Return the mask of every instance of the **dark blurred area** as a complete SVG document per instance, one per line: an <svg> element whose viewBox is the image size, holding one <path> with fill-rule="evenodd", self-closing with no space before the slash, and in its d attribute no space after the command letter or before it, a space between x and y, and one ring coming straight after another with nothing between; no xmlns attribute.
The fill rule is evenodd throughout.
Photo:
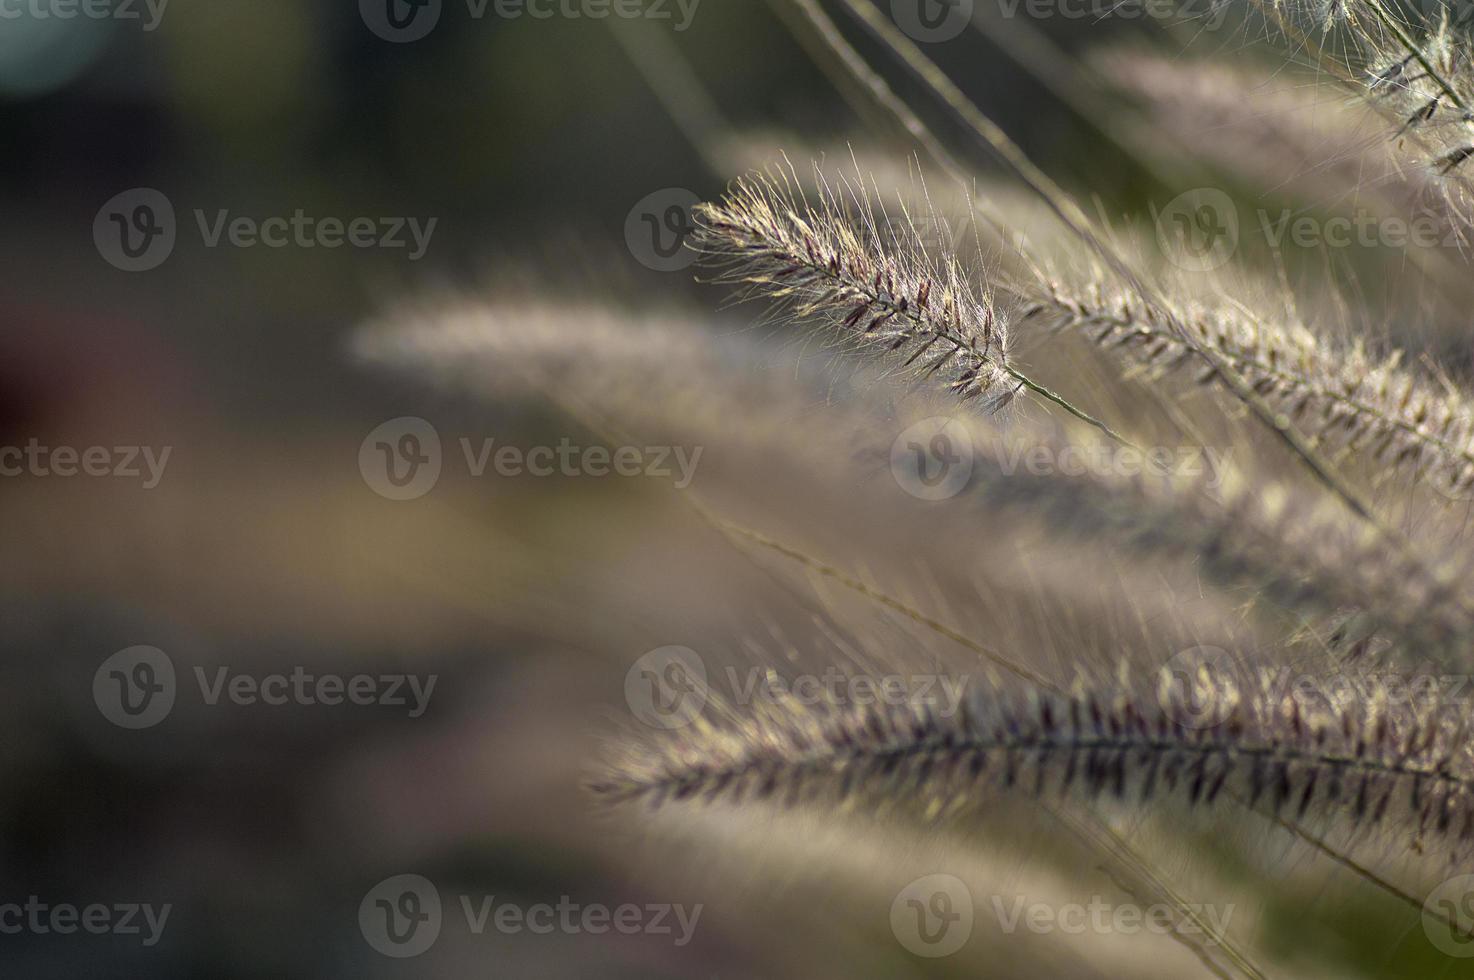
<svg viewBox="0 0 1474 980"><path fill-rule="evenodd" d="M6 977L775 976L765 954L713 922L683 948L647 935L476 936L448 926L433 953L401 962L366 943L359 911L379 882L410 872L437 882L449 922L463 895L636 904L649 898L585 809L581 768L635 649L600 650L611 610L588 600L595 565L617 568L694 619L729 613L661 557L662 541L595 531L643 506L628 490L448 475L432 499L407 507L367 488L357 460L363 438L387 419L422 415L447 435L549 433L550 419L530 409L481 410L413 383L356 369L346 351L352 329L398 302L451 289L604 289L650 301L720 302L689 270L655 271L626 248L626 225L637 202L671 187L708 199L744 165L712 148L746 140L777 155L789 133L834 149L858 131L880 144L896 137L882 120L859 118L765 3L703 0L688 25L483 15L448 0L426 37L394 44L372 29L372 3L172 0L157 18L145 3L108 5L110 16L57 16L66 0L25 0L0 20L0 445L105 449L111 476L66 475L64 457L0 477L0 547L5 557L0 774L0 907L0 951ZM1085 161L1068 151L1085 126L985 40L970 34L933 52L1020 140L1109 195L1134 179L1103 150ZM233 676L438 677L428 707L209 700L222 668ZM375 245L233 244L230 221L251 219L242 242L299 213L318 222L370 218ZM173 669L173 709L152 725L107 716L102 703L158 683ZM107 906L109 930L17 924L33 899L49 908ZM155 263L157 209L139 211L138 188L157 190L174 210L172 249ZM170 908L155 938L141 909L121 928L119 907ZM145 243L141 270L128 271L116 232ZM434 229L416 257L410 218ZM1091 26L1054 23L1066 44ZM649 623L651 648L671 633ZM396 221L403 247L382 242Z"/></svg>

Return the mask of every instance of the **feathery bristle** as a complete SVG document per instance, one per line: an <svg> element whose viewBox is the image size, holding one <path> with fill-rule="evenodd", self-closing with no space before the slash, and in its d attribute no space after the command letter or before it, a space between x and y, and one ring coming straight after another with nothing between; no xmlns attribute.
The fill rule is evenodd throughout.
<svg viewBox="0 0 1474 980"><path fill-rule="evenodd" d="M1287 326L1225 306L1185 309L1176 318L1202 343L1237 368L1261 395L1286 414L1305 435L1344 457L1357 455L1387 469L1408 469L1429 482L1442 494L1464 498L1474 491L1474 403L1452 388L1441 388L1405 368L1401 351L1378 360L1358 341L1337 348L1299 324ZM1043 318L1055 327L1080 333L1114 356L1154 378L1199 365L1189 350L1157 313L1125 295L1096 288L1080 290L1049 283L1023 315ZM1196 380L1206 383L1215 379L1199 374Z"/></svg>
<svg viewBox="0 0 1474 980"><path fill-rule="evenodd" d="M1465 853L1474 836L1474 760L1467 740L1465 707L1432 699L1402 700L1369 681L1361 698L1307 698L1279 689L1270 673L1232 677L1205 671L1188 679L1164 671L1155 692L1079 685L1068 695L1028 688L1020 697L974 686L955 713L917 702L879 706L775 704L720 726L699 724L660 743L631 748L592 788L611 801L641 801L661 805L691 800L705 802L921 803L936 809L983 805L994 793L1021 793L1043 799L1086 797L1130 807L1153 807L1170 798L1194 808L1244 805L1275 815L1342 821L1356 829L1384 828L1410 838L1426 836L1442 840L1452 855Z"/></svg>
<svg viewBox="0 0 1474 980"><path fill-rule="evenodd" d="M741 297L766 299L782 312L828 324L841 341L887 353L901 369L923 377L941 376L960 398L1002 402L1012 393L1004 367L1008 359L1007 326L987 291L971 281L949 249L929 247L909 212L900 223L883 214L862 181L843 182L838 189L821 179L815 205L796 189L793 173L760 173L738 181L721 201L698 208L695 245L720 272L718 281L739 288ZM945 238L946 230L934 215L925 226Z"/></svg>

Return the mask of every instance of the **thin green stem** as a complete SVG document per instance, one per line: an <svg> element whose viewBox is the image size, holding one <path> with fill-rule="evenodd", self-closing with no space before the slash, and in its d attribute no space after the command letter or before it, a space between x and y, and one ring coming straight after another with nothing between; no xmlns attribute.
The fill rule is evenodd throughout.
<svg viewBox="0 0 1474 980"><path fill-rule="evenodd" d="M1010 365L1004 364L1001 367L1008 375L1033 392L1063 409L1070 414L1098 429L1121 445L1140 452L1139 448L1104 422L1090 415L1072 404L1063 396L1043 385L1032 380Z"/></svg>

